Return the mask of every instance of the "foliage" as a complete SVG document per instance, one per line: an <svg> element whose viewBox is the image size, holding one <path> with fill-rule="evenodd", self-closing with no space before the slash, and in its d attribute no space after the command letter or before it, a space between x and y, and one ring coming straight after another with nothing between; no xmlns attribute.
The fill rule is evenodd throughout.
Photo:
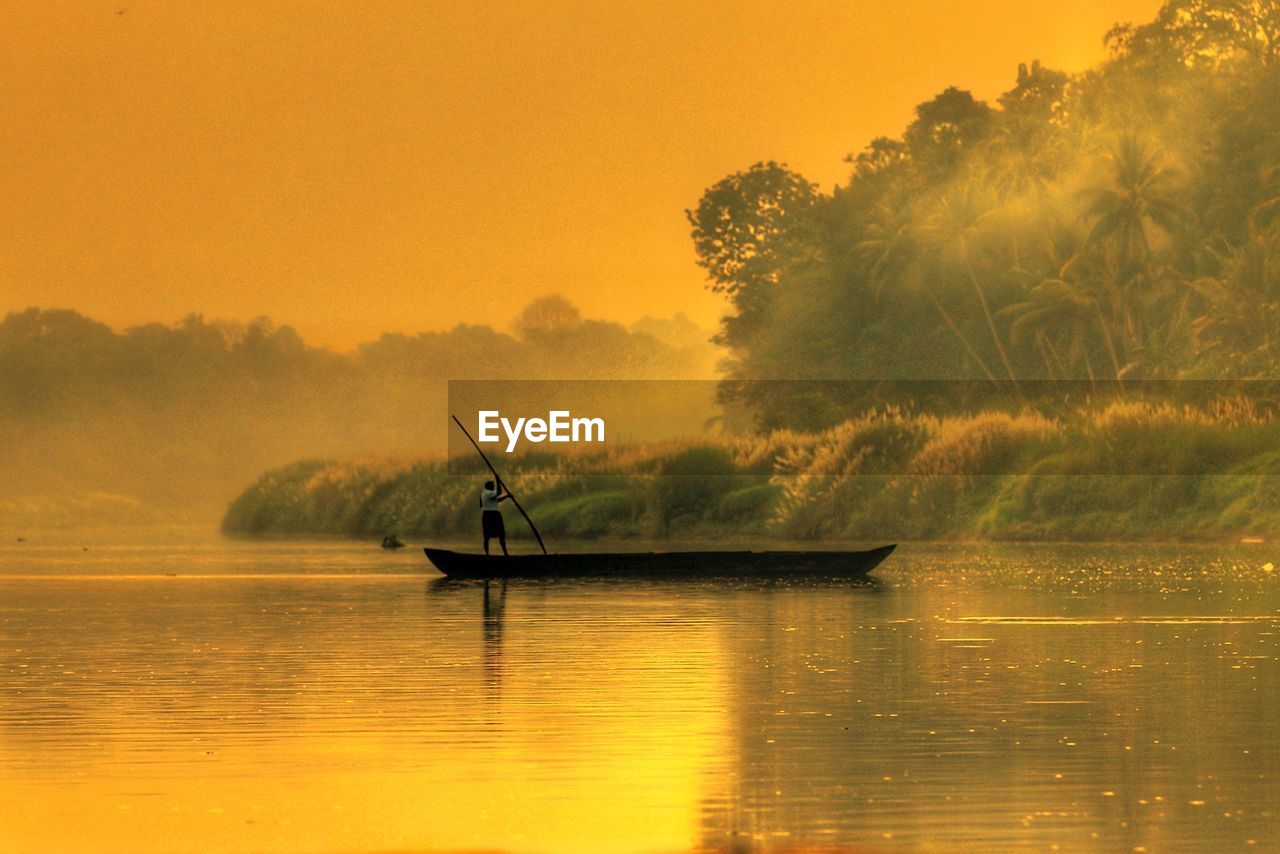
<svg viewBox="0 0 1280 854"><path fill-rule="evenodd" d="M817 198L816 187L782 165L771 161L755 164L744 172L728 176L704 194L696 210L686 211L701 266L707 271L713 290L723 291L732 296L745 287L776 282L792 261L790 254L803 223L804 214Z"/></svg>
<svg viewBox="0 0 1280 854"><path fill-rule="evenodd" d="M45 496L78 496L93 489L134 498L169 514L214 514L262 470L299 457L438 452L445 447L446 380L495 378L652 379L708 377L715 357L709 338L686 319L646 319L642 330L582 317L561 297L533 301L516 319L514 336L480 325L414 336L387 334L347 355L307 346L293 330L262 318L243 326L190 316L175 325L151 324L118 332L72 311L28 309L0 319L0 482L5 499ZM288 506L271 512L309 514L317 509ZM334 495L332 501L342 505L349 497ZM322 501L319 490L307 500Z"/></svg>
<svg viewBox="0 0 1280 854"><path fill-rule="evenodd" d="M882 540L943 537L1008 539L1209 538L1280 534L1274 507L1280 492L1280 419L1238 400L1224 399L1193 405L1130 397L1093 403L1052 415L984 409L942 417L890 407L811 433L788 431L696 442L621 447L567 464L543 454L512 458L504 477L549 539L749 537ZM452 475L444 462L305 462L266 474L228 510L223 528L234 533L324 533L381 537L384 533L451 539L477 536L479 476ZM514 541L529 537L522 523L508 511L508 529Z"/></svg>
<svg viewBox="0 0 1280 854"><path fill-rule="evenodd" d="M762 430L827 428L860 411L863 401L822 400L806 383L754 383L750 380L949 378L1048 380L1264 378L1280 374L1275 328L1280 312L1280 4L1272 0L1168 0L1149 24L1116 26L1106 37L1113 56L1100 66L1078 74L1022 64L1014 86L989 105L952 86L920 106L899 139L879 138L854 156L848 181L829 194L809 192L804 177L771 162L728 177L708 190L693 220L694 244L713 289L730 297L720 339L730 350L721 400L748 409Z"/></svg>

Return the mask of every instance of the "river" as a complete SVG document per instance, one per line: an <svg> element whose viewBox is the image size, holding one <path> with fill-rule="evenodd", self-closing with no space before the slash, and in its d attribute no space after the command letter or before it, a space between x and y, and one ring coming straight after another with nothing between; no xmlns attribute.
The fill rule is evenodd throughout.
<svg viewBox="0 0 1280 854"><path fill-rule="evenodd" d="M936 850L1048 848L1164 851L1280 847L1280 571L1280 547L903 544L866 587L819 582L575 582L440 583L415 548L388 554L374 544L332 541L233 541L212 534L112 535L62 532L0 546L0 850L451 850L578 851L783 850L817 846Z"/></svg>

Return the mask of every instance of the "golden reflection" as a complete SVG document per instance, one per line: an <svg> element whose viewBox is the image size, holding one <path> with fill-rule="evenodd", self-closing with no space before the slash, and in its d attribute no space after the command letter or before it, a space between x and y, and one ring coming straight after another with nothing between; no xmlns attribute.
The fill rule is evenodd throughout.
<svg viewBox="0 0 1280 854"><path fill-rule="evenodd" d="M98 591L117 615L115 625L31 625L35 647L2 660L5 678L29 671L28 690L9 695L1 710L0 850L96 850L123 840L132 852L202 846L211 840L228 850L510 849L585 852L622 849L683 850L698 844L702 803L716 792L712 763L724 752L726 693L719 634L714 623L689 623L674 629L643 617L632 627L611 621L607 602L579 603L533 587L434 586L414 610L386 579L309 586L310 581L236 580L222 586L109 582ZM63 604L78 596L71 585L26 583L26 596Z"/></svg>
<svg viewBox="0 0 1280 854"><path fill-rule="evenodd" d="M491 584L486 580L483 586L483 608L484 656L486 675L486 684L494 697L500 694L502 669L502 645L503 615L507 586L506 579ZM491 597L491 585L494 592Z"/></svg>
<svg viewBox="0 0 1280 854"><path fill-rule="evenodd" d="M217 845L230 850L680 850L857 841L909 847L1164 848L1191 837L1228 849L1268 834L1277 790L1265 745L1275 742L1276 591L1166 593L1122 587L1079 597L1047 596L1039 575L1010 562L996 583L954 580L974 562L966 546L941 564L909 553L875 586L442 582L427 586L412 578L168 580L161 582L0 580L0 850L93 850L116 838L141 851Z"/></svg>
<svg viewBox="0 0 1280 854"><path fill-rule="evenodd" d="M220 631L217 673L191 666L191 677L159 686L151 668L114 677L137 652L89 639L84 630L69 629L94 689L80 694L73 674L27 692L3 731L0 757L21 754L0 779L0 849L57 850L97 849L109 840L128 840L128 850L196 848L213 839L224 849L522 849L591 851L621 848L687 849L698 840L700 806L708 792L708 762L719 753L724 704L720 645L713 625L692 625L672 632L641 624L563 646L563 632L581 618L589 630L594 617L537 589L431 588L422 621L394 625L367 609L362 618L380 624L378 633L361 624L324 627L328 605L278 602L263 592L275 583L260 580L253 598L269 612L307 612L307 620ZM200 640L176 625L174 644L152 631L141 642L168 646L170 671L184 672ZM137 607L171 595L208 595L204 585L149 585ZM47 731L73 747L42 755L38 746ZM352 581L352 590L387 597L387 584ZM411 632L444 620L447 631L415 640ZM129 599L128 585L112 583L115 599ZM198 632L217 628L193 610ZM36 662L40 676L50 680L52 663ZM547 635L551 613L564 623Z"/></svg>

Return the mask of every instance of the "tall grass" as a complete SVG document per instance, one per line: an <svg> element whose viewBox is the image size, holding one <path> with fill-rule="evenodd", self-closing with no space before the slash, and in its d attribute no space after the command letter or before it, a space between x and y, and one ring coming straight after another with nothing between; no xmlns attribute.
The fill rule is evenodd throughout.
<svg viewBox="0 0 1280 854"><path fill-rule="evenodd" d="M775 537L791 539L980 538L1001 539L1216 538L1280 533L1280 422L1237 400L1196 407L1138 400L1111 403L1051 416L1035 412L982 411L968 416L941 417L890 407L870 412L818 433L779 431L758 436L632 445L566 458L535 454L504 461L508 481L547 538L672 538ZM352 535L475 536L478 529L478 489L487 474L467 460L362 460L338 462L309 460L266 473L228 508L223 529L240 533L322 533ZM513 538L524 530L507 516Z"/></svg>

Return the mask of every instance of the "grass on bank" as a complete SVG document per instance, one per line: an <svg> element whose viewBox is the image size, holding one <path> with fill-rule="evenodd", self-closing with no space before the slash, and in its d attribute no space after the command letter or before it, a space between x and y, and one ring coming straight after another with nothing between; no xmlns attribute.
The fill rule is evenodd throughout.
<svg viewBox="0 0 1280 854"><path fill-rule="evenodd" d="M1280 536L1280 450L1280 423L1237 400L1196 407L1128 400L1058 416L987 411L965 416L939 417L887 407L814 434L783 431L757 436L631 446L570 458L535 453L501 461L504 475L547 538L713 538L735 536L799 539L1214 539L1247 535ZM306 460L266 473L234 501L225 515L223 529L232 533L473 536L478 526L477 494L486 473L474 461ZM508 510L509 529L520 530Z"/></svg>

